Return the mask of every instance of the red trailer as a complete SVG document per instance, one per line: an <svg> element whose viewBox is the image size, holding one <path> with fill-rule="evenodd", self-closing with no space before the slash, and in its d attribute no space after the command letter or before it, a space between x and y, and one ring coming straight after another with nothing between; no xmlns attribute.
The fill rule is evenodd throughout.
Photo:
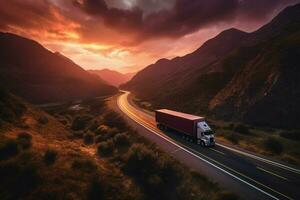
<svg viewBox="0 0 300 200"><path fill-rule="evenodd" d="M166 130L167 128L172 129L184 134L185 135L195 141L204 146L209 146L214 145L214 138L212 130L210 128L206 122L204 117L197 116L179 112L166 109L155 110L155 116L158 128L163 129L161 130Z"/></svg>

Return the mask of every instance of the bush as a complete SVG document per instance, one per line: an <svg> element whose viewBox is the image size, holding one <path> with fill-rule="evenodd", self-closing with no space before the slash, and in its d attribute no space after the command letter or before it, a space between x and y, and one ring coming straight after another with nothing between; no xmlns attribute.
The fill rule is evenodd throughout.
<svg viewBox="0 0 300 200"><path fill-rule="evenodd" d="M151 174L155 174L154 171L155 171L154 166L158 166L158 159L156 154L151 150L144 145L142 144L134 144L129 150L126 156L125 170L130 174L134 176L134 177L138 177L142 178L143 176L146 177Z"/></svg>
<svg viewBox="0 0 300 200"><path fill-rule="evenodd" d="M116 146L124 147L125 146L129 146L130 143L128 134L125 132L126 133L122 133L115 135L113 139Z"/></svg>
<svg viewBox="0 0 300 200"><path fill-rule="evenodd" d="M75 118L72 123L71 129L76 131L80 130L84 130L88 125L93 118L92 116L88 115L82 115L84 116L79 116L75 117Z"/></svg>
<svg viewBox="0 0 300 200"><path fill-rule="evenodd" d="M41 116L38 120L39 123L44 125L45 124L49 123L48 122L48 118L45 116Z"/></svg>
<svg viewBox="0 0 300 200"><path fill-rule="evenodd" d="M227 126L223 128L225 129L232 130L235 128L233 123L231 123Z"/></svg>
<svg viewBox="0 0 300 200"><path fill-rule="evenodd" d="M98 127L96 133L97 136L96 141L98 143L102 141L105 141L114 137L114 135L115 135L119 132L118 129L114 128L111 128L105 125L102 125Z"/></svg>
<svg viewBox="0 0 300 200"><path fill-rule="evenodd" d="M111 128L105 125L101 125L97 127L95 133L97 134L95 135L106 134L108 132L109 132L110 129Z"/></svg>
<svg viewBox="0 0 300 200"><path fill-rule="evenodd" d="M273 138L268 138L263 141L263 146L265 149L266 150L274 154L281 154L283 150L283 147L281 143L277 140Z"/></svg>
<svg viewBox="0 0 300 200"><path fill-rule="evenodd" d="M285 138L288 139L296 141L300 141L300 133L296 132L282 132L281 131L280 136Z"/></svg>
<svg viewBox="0 0 300 200"><path fill-rule="evenodd" d="M160 155L159 157L158 153L150 149L142 144L134 144L129 150L126 156L125 160L124 169L126 173L134 178L139 184L146 193L154 199L165 199L170 198L170 191L176 191L178 187L184 179L184 171L182 167L172 159L166 156ZM161 191L158 194L157 191Z"/></svg>
<svg viewBox="0 0 300 200"><path fill-rule="evenodd" d="M127 129L127 125L123 118L117 113L113 111L110 111L106 114L105 114L103 119L104 123L105 124L111 127L116 127L121 130L124 131Z"/></svg>
<svg viewBox="0 0 300 200"><path fill-rule="evenodd" d="M238 144L239 142L239 138L236 134L230 133L226 133L224 136L224 137L234 144Z"/></svg>
<svg viewBox="0 0 300 200"><path fill-rule="evenodd" d="M27 149L31 147L32 145L32 137L29 133L23 132L22 132L18 134L17 139L17 140L19 144L23 149Z"/></svg>
<svg viewBox="0 0 300 200"><path fill-rule="evenodd" d="M235 131L241 134L250 135L251 133L247 126L245 126L241 124L237 125L234 129L234 131Z"/></svg>
<svg viewBox="0 0 300 200"><path fill-rule="evenodd" d="M0 145L0 160L5 160L18 154L19 152L19 150L17 142L14 140L7 140L3 142Z"/></svg>
<svg viewBox="0 0 300 200"><path fill-rule="evenodd" d="M5 195L1 198L8 199L21 199L26 198L26 194L27 195L37 187L40 182L40 177L37 170L37 167L31 163L25 162L24 164L24 161L20 162L20 161L13 160L8 162L4 162L0 164L0 175L1 179L0 186L0 194Z"/></svg>
<svg viewBox="0 0 300 200"><path fill-rule="evenodd" d="M111 140L107 140L109 141L99 143L98 148L97 146L97 151L100 156L107 156L112 155L114 147L113 141Z"/></svg>
<svg viewBox="0 0 300 200"><path fill-rule="evenodd" d="M90 184L89 184L87 192L88 200L94 200L105 199L105 193L104 186L105 188L105 183L102 182L99 177L93 177Z"/></svg>
<svg viewBox="0 0 300 200"><path fill-rule="evenodd" d="M87 132L84 136L84 143L90 145L88 144L92 144L94 141L94 136L92 132Z"/></svg>
<svg viewBox="0 0 300 200"><path fill-rule="evenodd" d="M97 168L97 167L93 161L89 159L81 158L77 158L79 159L75 159L72 164L72 168L75 169L86 172L94 172Z"/></svg>
<svg viewBox="0 0 300 200"><path fill-rule="evenodd" d="M83 138L84 136L84 131L72 131L72 134L77 138Z"/></svg>
<svg viewBox="0 0 300 200"><path fill-rule="evenodd" d="M96 120L95 120L90 124L89 129L89 130L94 132L95 131L96 131L99 126L99 122Z"/></svg>
<svg viewBox="0 0 300 200"><path fill-rule="evenodd" d="M52 149L49 149L45 152L44 157L44 163L45 161L46 165L50 165L54 164L55 160L56 162L57 156L57 151Z"/></svg>

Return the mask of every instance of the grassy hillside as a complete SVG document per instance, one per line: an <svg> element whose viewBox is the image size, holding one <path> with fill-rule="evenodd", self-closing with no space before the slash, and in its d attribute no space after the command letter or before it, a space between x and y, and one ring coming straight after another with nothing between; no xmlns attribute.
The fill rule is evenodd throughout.
<svg viewBox="0 0 300 200"><path fill-rule="evenodd" d="M93 99L76 104L68 103L45 108L50 115L6 92L1 92L0 103L0 116L1 120L0 135L0 173L1 177L0 190L0 196L4 199L141 199L237 199L234 195L223 191L215 184L202 175L188 170L172 158L161 151L155 146L130 129L119 115L106 109L105 99Z"/></svg>

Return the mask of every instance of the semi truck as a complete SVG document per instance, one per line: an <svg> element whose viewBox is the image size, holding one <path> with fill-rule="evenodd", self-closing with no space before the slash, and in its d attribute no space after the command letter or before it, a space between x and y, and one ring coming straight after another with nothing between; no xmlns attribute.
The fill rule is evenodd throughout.
<svg viewBox="0 0 300 200"><path fill-rule="evenodd" d="M157 127L161 130L166 130L170 129L175 131L181 134L185 137L196 143L201 145L202 146L214 146L215 142L214 135L212 130L206 122L204 117L197 116L180 112L175 111L166 109L160 109L155 111L155 118L157 125Z"/></svg>

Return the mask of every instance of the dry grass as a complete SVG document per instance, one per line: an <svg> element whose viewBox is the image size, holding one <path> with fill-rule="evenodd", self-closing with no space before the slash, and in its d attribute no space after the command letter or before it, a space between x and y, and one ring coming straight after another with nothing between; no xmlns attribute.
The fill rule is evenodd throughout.
<svg viewBox="0 0 300 200"><path fill-rule="evenodd" d="M6 174L0 184L0 196L6 199L16 199L21 195L23 199L122 199L164 199L168 198L177 199L219 199L223 192L217 185L199 173L191 172L169 156L162 152L154 145L131 130L119 115L106 109L104 100L97 99L82 102L79 110L69 109L75 106L70 103L47 108L50 115L25 103L26 111L13 123L6 123L0 127L0 155L7 142L9 151L4 151L5 156L0 159L0 175ZM19 184L20 178L26 180L25 185ZM140 171L131 169L139 165ZM137 158L135 152L140 152ZM146 162L150 158L151 162Z"/></svg>

